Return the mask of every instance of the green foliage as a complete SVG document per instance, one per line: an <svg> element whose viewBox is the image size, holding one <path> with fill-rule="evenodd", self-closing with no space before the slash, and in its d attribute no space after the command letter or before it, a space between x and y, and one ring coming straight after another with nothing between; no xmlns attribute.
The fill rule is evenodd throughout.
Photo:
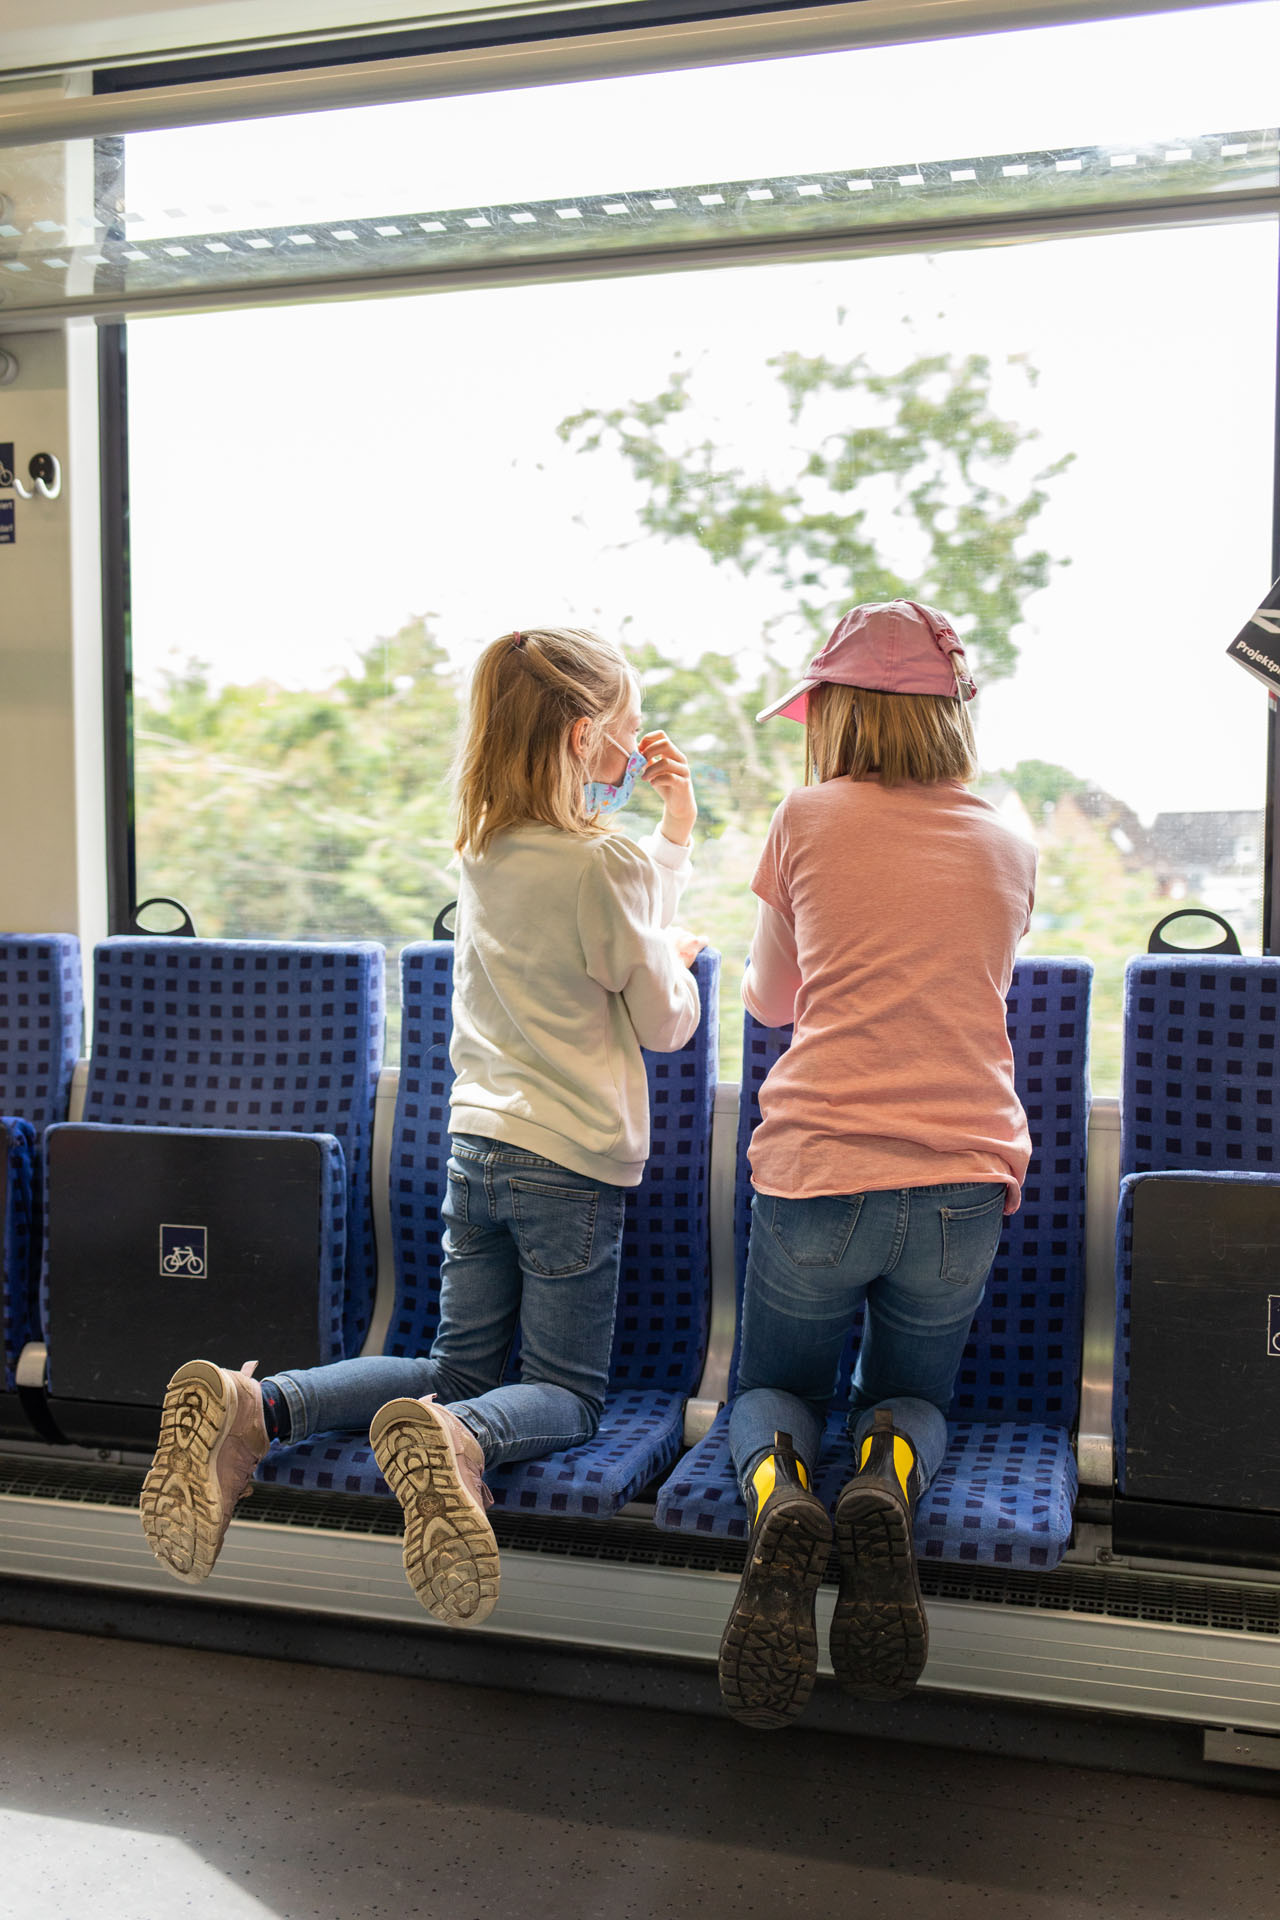
<svg viewBox="0 0 1280 1920"><path fill-rule="evenodd" d="M364 649L355 666L322 692L286 690L269 681L215 688L206 669L196 663L169 679L159 699L138 701L135 721L137 862L143 892L176 894L190 905L202 934L301 939L368 937L394 941L427 935L435 912L455 890L448 868L452 855L448 771L457 729L459 681L424 620Z"/></svg>
<svg viewBox="0 0 1280 1920"><path fill-rule="evenodd" d="M1155 874L1130 866L1112 838L1105 820L1089 820L1068 796L1057 803L1051 823L1042 832L1035 917L1026 944L1027 952L1057 955L1081 954L1095 964L1093 1017L1091 1023L1091 1070L1095 1092L1112 1094L1119 1089L1122 1057L1123 974L1127 959L1145 952L1150 931L1170 905L1158 890Z"/></svg>
<svg viewBox="0 0 1280 1920"><path fill-rule="evenodd" d="M1036 435L997 415L991 405L991 364L984 355L920 357L893 373L878 373L861 356L843 363L788 351L769 361L786 396L791 425L802 430L809 450L797 449L788 478L749 475L710 440L680 435L680 417L692 404L689 372L676 369L659 395L612 409L586 409L561 421L558 434L584 454L614 451L646 491L638 516L646 531L664 540L693 542L717 565L729 565L748 576L760 570L780 583L811 636L823 639L842 611L856 602L913 597L941 605L956 619L979 677L990 683L1011 674L1017 657L1012 637L1026 597L1046 584L1053 561L1044 549L1022 552L1025 536L1047 500L1046 486L1075 456L1066 455L1035 474L1027 494L1013 502L994 479ZM904 522L919 559L909 578L886 559L886 510L879 496L887 480L893 494L888 516Z"/></svg>
<svg viewBox="0 0 1280 1920"><path fill-rule="evenodd" d="M1036 759L1018 761L1013 769L1001 771L996 777L1007 781L1017 793L1033 822L1037 824L1043 823L1064 796L1085 792L1089 783L1065 767Z"/></svg>

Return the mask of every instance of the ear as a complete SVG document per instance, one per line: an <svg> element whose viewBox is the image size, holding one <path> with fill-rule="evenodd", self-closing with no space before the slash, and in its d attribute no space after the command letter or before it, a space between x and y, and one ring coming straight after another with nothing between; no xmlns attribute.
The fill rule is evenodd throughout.
<svg viewBox="0 0 1280 1920"><path fill-rule="evenodd" d="M571 751L580 759L584 759L586 752L586 743L590 727L587 717L583 716L574 722L570 730L569 741Z"/></svg>

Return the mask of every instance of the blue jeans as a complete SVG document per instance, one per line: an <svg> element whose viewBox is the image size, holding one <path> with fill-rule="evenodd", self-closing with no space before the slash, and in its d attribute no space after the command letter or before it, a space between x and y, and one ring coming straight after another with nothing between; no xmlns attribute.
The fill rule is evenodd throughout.
<svg viewBox="0 0 1280 1920"><path fill-rule="evenodd" d="M866 1317L852 1385L848 1430L860 1443L878 1407L887 1408L914 1451L926 1486L946 1453L946 1414L968 1333L999 1243L1006 1186L967 1183L798 1199L754 1194L737 1390L730 1421L730 1445L743 1491L757 1462L772 1447L775 1431L787 1432L813 1475L842 1350L857 1308L865 1299Z"/></svg>
<svg viewBox="0 0 1280 1920"><path fill-rule="evenodd" d="M489 1465L547 1454L587 1442L598 1429L610 1367L626 1192L499 1141L460 1135L453 1137L448 1172L439 1326L428 1358L363 1357L274 1376L287 1400L295 1442L317 1432L366 1430L378 1408L391 1398L436 1395L476 1435ZM518 1324L521 1342L520 1380L501 1384Z"/></svg>

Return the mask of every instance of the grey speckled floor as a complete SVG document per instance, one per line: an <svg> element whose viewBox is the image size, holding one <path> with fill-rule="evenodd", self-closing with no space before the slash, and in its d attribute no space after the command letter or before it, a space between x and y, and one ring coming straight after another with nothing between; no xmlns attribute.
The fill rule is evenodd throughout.
<svg viewBox="0 0 1280 1920"><path fill-rule="evenodd" d="M1119 1920L1273 1920L1280 1905L1280 1803L1269 1797L805 1731L763 1737L714 1720L15 1627L0 1627L0 1913L15 1920L364 1920L387 1915L449 1920L663 1920L668 1916L884 1916L884 1920L1068 1920L1105 1914Z"/></svg>

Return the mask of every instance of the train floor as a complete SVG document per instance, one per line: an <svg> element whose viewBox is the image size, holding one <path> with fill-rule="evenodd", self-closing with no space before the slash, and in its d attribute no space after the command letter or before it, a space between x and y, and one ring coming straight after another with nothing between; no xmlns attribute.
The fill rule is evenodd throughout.
<svg viewBox="0 0 1280 1920"><path fill-rule="evenodd" d="M810 1914L900 1920L1066 1920L1177 1915L1180 1920L1274 1920L1280 1872L1280 1806L1271 1795L808 1730L762 1735L705 1717L3 1624L0 1628L0 1914L56 1920L650 1920Z"/></svg>

